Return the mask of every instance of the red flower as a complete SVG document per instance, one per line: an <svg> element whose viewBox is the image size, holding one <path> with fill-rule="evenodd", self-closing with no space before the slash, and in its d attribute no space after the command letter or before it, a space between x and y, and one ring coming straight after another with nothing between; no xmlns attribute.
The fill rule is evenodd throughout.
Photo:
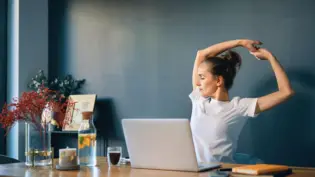
<svg viewBox="0 0 315 177"><path fill-rule="evenodd" d="M63 126L71 120L71 114L66 114L67 107L75 104L67 100L64 101L55 99L58 93L54 91L47 88L41 88L38 92L32 91L27 92L23 92L21 98L13 98L11 104L4 104L2 111L0 114L0 124L2 124L2 128L7 129L6 136L10 129L16 122L21 121L31 123L35 126L37 130L41 130L43 124L48 124L51 120L47 121L42 115L44 109L48 107L53 111L58 113L59 115L55 121L61 126Z"/></svg>

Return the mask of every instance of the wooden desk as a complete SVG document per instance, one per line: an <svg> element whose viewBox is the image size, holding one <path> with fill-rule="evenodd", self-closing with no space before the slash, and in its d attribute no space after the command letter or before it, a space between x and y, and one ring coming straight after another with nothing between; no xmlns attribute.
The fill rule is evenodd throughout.
<svg viewBox="0 0 315 177"><path fill-rule="evenodd" d="M54 176L63 177L70 177L74 176L79 177L100 176L123 177L165 177L208 177L208 172L197 173L193 172L185 172L169 171L159 170L137 169L133 169L128 165L121 165L121 167L114 167L108 168L107 162L105 157L98 157L98 166L90 168L86 167L81 167L81 171L60 171L55 169L51 169L51 167L47 167L43 168L44 167L29 168L24 165L24 163L20 163L0 165L0 176L14 176L37 177L35 176L44 177L56 177ZM290 175L290 177L308 177L315 176L315 168L293 168L294 174ZM223 167L230 167L237 166L239 165L227 164L223 164Z"/></svg>

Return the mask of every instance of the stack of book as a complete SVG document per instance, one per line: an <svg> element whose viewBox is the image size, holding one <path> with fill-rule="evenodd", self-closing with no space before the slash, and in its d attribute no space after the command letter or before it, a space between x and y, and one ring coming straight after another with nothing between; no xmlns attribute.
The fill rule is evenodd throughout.
<svg viewBox="0 0 315 177"><path fill-rule="evenodd" d="M232 168L232 173L229 175L232 177L248 177L252 176L263 177L284 177L289 175L292 174L292 169L291 169L287 166L283 165L263 164L257 164L255 165L246 165Z"/></svg>

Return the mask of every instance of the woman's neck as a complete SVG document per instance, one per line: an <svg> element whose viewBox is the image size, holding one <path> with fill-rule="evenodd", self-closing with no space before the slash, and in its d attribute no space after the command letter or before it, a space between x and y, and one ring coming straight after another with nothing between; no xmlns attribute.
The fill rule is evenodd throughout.
<svg viewBox="0 0 315 177"><path fill-rule="evenodd" d="M228 91L226 89L222 88L218 88L217 90L212 97L214 99L220 101L230 101Z"/></svg>

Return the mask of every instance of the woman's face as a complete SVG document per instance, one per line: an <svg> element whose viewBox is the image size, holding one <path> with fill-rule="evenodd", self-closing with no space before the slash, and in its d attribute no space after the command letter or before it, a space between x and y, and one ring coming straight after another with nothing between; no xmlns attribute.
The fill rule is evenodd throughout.
<svg viewBox="0 0 315 177"><path fill-rule="evenodd" d="M201 95L205 97L208 97L213 96L218 88L218 86L217 77L210 73L211 64L201 63L198 69L198 73L199 79L197 83L198 88L199 87Z"/></svg>

